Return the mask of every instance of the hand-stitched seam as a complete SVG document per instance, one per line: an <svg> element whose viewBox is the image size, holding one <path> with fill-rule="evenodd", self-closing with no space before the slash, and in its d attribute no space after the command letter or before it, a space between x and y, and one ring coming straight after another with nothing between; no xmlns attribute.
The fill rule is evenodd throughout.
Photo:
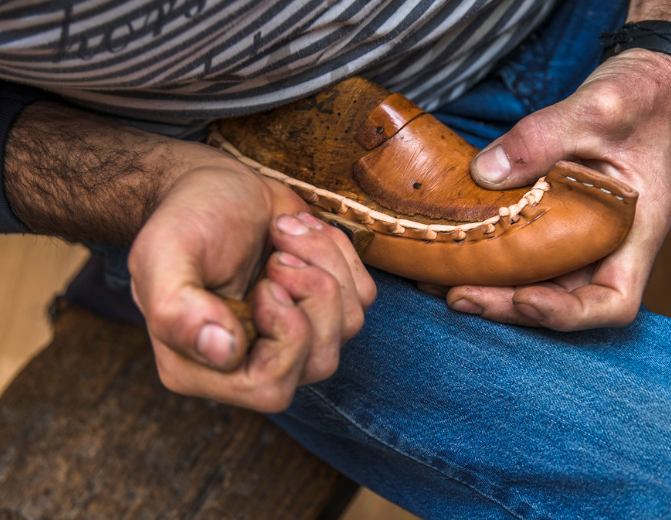
<svg viewBox="0 0 671 520"><path fill-rule="evenodd" d="M483 221L454 225L426 224L411 220L396 218L372 209L362 204L327 190L321 189L265 166L250 158L245 156L223 137L221 133L215 130L210 133L207 143L233 155L236 159L265 176L279 181L288 186L310 204L316 204L325 199L334 212L341 215L351 211L361 224L372 225L379 222L386 227L385 233L392 235L434 242L440 234L455 234L452 238L456 242L465 241L469 233L484 226L483 235L487 237L495 233L496 225L501 223L504 217L508 217L511 225L519 221L523 209L528 206L533 207L540 203L545 193L551 191L551 185L542 177L535 184L517 203L507 207L500 207L497 215ZM566 175L561 175L570 181L579 183L589 188L595 186ZM598 188L602 191L609 194L618 200L623 201L623 197L617 196L607 190ZM413 232L412 238L405 233L409 230Z"/></svg>
<svg viewBox="0 0 671 520"><path fill-rule="evenodd" d="M483 226L487 226L486 235L491 235L491 226L495 226L505 217L509 217L511 225L519 220L521 211L527 206L536 206L542 199L545 192L550 191L550 184L542 178L521 198L519 202L510 206L499 208L499 214L483 221L456 225L426 224L406 219L399 219L372 209L362 204L327 190L321 189L265 166L250 158L245 156L219 133L216 131L211 133L207 143L220 148L234 156L239 161L265 176L279 181L290 187L309 203L316 204L325 198L334 209L336 213L342 215L351 210L359 222L370 225L379 222L386 226L386 233L391 235L402 236L409 230L419 232L412 238L429 241L437 240L439 233L454 233L454 242L461 242L466 239L468 233Z"/></svg>
<svg viewBox="0 0 671 520"><path fill-rule="evenodd" d="M616 195L611 191L593 184L580 181L577 179L567 175L562 175L563 177L572 182L578 183L588 188L593 188L598 189L604 193L612 196L616 199L620 201L624 201L624 198L622 196Z"/></svg>

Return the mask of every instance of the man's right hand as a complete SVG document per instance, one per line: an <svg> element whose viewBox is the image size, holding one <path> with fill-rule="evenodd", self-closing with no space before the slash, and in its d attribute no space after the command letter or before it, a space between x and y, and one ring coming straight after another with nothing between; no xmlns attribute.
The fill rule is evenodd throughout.
<svg viewBox="0 0 671 520"><path fill-rule="evenodd" d="M375 297L375 286L345 235L311 217L304 202L283 185L261 178L233 159L226 159L222 169L203 168L181 176L136 238L129 261L135 299L147 319L162 382L174 392L205 397L265 412L277 412L288 406L298 385L315 382L331 376L338 366L340 347L362 327L364 312ZM248 346L240 323L215 293L241 298L264 260L268 239L277 250L267 263L267 277L255 288L254 319L261 336L252 347Z"/></svg>
<svg viewBox="0 0 671 520"><path fill-rule="evenodd" d="M162 381L171 390L266 412L276 412L288 407L297 386L325 379L337 369L340 347L362 327L364 310L372 303L377 289L345 235L311 216L305 203L288 188L272 180L264 178L230 156L202 144L178 141L115 125L106 120L51 103L39 103L26 109L9 136L5 166L5 187L13 208L31 230L76 240L124 243L136 236L129 260L134 298L146 318ZM267 262L267 277L255 287L254 316L260 336L254 345L247 345L241 324L217 294L241 298L256 276L273 245L276 250Z"/></svg>

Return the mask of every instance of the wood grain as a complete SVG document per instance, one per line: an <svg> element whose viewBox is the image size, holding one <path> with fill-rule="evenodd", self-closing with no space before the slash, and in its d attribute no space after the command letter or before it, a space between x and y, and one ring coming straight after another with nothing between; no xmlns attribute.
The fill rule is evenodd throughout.
<svg viewBox="0 0 671 520"><path fill-rule="evenodd" d="M217 130L244 155L268 167L315 186L338 194L393 217L408 218L427 224L453 224L457 222L483 220L498 214L498 207L516 204L527 190L523 189L500 192L484 190L473 183L469 173L469 163L478 151L430 115L420 116L392 138L393 129L387 134L385 120L396 121L390 114L398 107L399 113L411 118L417 108L400 96L360 77L352 77L309 97L260 114L222 120L217 123ZM361 131L365 134L369 133L391 139L373 152L362 146L375 137L357 139ZM365 156L365 162L359 169L358 182L353 174L354 164ZM365 171L370 175L373 170L385 180L370 179L360 172ZM403 189L402 196L394 191L398 183ZM403 168L409 162L413 162L413 168Z"/></svg>
<svg viewBox="0 0 671 520"><path fill-rule="evenodd" d="M0 401L0 477L0 503L6 512L18 513L28 519L59 519L194 520L225 519L270 520L279 519L318 520L327 507L330 512L341 512L357 486L308 452L260 414L199 399L180 396L163 388L159 380L145 327L107 322L83 310L66 309L56 324L54 341L17 376ZM332 504L333 497L343 489L349 490L349 498L344 493L339 504Z"/></svg>

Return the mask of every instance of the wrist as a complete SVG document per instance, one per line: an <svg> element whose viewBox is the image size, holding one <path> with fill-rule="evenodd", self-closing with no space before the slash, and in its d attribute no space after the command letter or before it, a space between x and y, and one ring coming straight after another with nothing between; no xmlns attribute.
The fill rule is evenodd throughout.
<svg viewBox="0 0 671 520"><path fill-rule="evenodd" d="M639 22L645 20L662 20L671 21L671 1L667 0L631 0L626 21L627 22Z"/></svg>
<svg viewBox="0 0 671 520"><path fill-rule="evenodd" d="M629 22L617 30L612 32L606 32L599 35L603 45L603 50L600 62L602 63L612 56L616 56L627 50L634 49L644 49L662 54L671 55L671 22L662 20L646 20L638 22Z"/></svg>
<svg viewBox="0 0 671 520"><path fill-rule="evenodd" d="M665 78L660 81L671 81L671 55L646 49L638 48L634 48L625 51L610 59L627 60L632 64L629 66L635 66L647 78L651 81L651 87L658 83L660 78ZM643 88L643 84L639 87Z"/></svg>
<svg viewBox="0 0 671 520"><path fill-rule="evenodd" d="M182 141L116 124L105 118L52 102L39 102L24 108L10 131L7 141L4 169L7 198L19 218L35 233L61 236L72 241L95 241L122 244L130 243L144 223L177 179L187 171L214 163L224 155L209 147L194 142Z"/></svg>

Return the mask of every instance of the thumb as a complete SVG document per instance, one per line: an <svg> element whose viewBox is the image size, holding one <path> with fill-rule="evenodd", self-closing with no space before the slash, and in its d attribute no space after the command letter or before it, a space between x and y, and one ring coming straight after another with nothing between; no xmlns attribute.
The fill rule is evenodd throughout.
<svg viewBox="0 0 671 520"><path fill-rule="evenodd" d="M559 160L576 157L581 142L580 129L574 122L574 118L569 117L570 111L565 110L564 102L535 112L523 119L507 133L492 143L477 155L471 165L471 173L474 181L482 187L490 189L509 189L529 185L548 172Z"/></svg>

